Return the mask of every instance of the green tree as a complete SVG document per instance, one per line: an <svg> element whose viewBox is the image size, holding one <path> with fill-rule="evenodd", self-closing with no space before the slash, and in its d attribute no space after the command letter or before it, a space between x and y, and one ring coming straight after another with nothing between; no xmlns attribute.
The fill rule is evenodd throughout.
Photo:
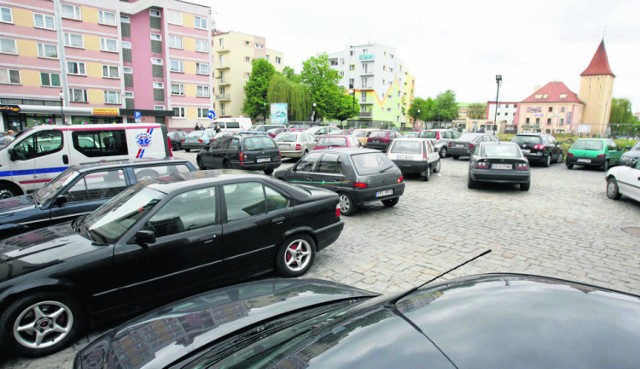
<svg viewBox="0 0 640 369"><path fill-rule="evenodd" d="M285 66L282 71L282 75L290 81L295 82L300 82L300 76L296 74L294 69L288 66Z"/></svg>
<svg viewBox="0 0 640 369"><path fill-rule="evenodd" d="M340 105L337 101L343 90L338 84L340 80L339 72L331 68L329 62L327 53L312 57L303 62L303 67L300 76L300 80L307 88L310 94L311 102L316 104L315 113L316 111L316 119L335 117Z"/></svg>
<svg viewBox="0 0 640 369"><path fill-rule="evenodd" d="M471 103L468 107L468 117L472 119L482 119L486 117L487 104L485 103Z"/></svg>
<svg viewBox="0 0 640 369"><path fill-rule="evenodd" d="M414 120L427 121L433 121L433 114L434 100L431 98L424 99L416 96L409 110L409 114ZM420 110L420 113L417 111Z"/></svg>
<svg viewBox="0 0 640 369"><path fill-rule="evenodd" d="M458 113L458 109L457 104L455 98L455 93L451 90L447 90L447 91L438 95L434 101L433 112L433 120L438 121L451 121L456 118Z"/></svg>
<svg viewBox="0 0 640 369"><path fill-rule="evenodd" d="M625 98L613 98L611 105L611 111L609 123L615 123L632 124L637 122L637 117L635 117L632 111L632 106L630 100Z"/></svg>
<svg viewBox="0 0 640 369"><path fill-rule="evenodd" d="M272 78L269 84L267 95L267 99L269 103L287 103L288 109L288 120L300 121L309 119L311 112L311 105L309 95L304 85L292 81L282 74L276 73Z"/></svg>
<svg viewBox="0 0 640 369"><path fill-rule="evenodd" d="M354 96L350 95L342 88L342 94L338 95L336 101L336 106L332 109L332 113L326 118L339 120L341 122L350 118L357 116L359 112L359 108L356 102L354 102Z"/></svg>
<svg viewBox="0 0 640 369"><path fill-rule="evenodd" d="M269 107L267 103L267 93L272 76L276 73L274 66L270 64L267 60L261 58L252 60L252 72L244 87L245 94L245 98L242 111L254 119L259 116L267 117Z"/></svg>

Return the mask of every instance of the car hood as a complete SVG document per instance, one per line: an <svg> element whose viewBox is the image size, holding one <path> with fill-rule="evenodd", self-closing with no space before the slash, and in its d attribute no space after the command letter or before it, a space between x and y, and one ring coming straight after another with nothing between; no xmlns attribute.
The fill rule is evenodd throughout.
<svg viewBox="0 0 640 369"><path fill-rule="evenodd" d="M28 232L0 241L0 282L20 275L35 271L78 255L92 250L97 246L93 246L91 241L79 235L71 227L69 223L48 227Z"/></svg>
<svg viewBox="0 0 640 369"><path fill-rule="evenodd" d="M377 296L377 294L333 282L309 279L272 279L246 283L203 293L159 308L109 331L94 341L76 355L74 368L153 368L162 367L189 353L228 335L246 329L259 323L294 311L328 303L357 298Z"/></svg>

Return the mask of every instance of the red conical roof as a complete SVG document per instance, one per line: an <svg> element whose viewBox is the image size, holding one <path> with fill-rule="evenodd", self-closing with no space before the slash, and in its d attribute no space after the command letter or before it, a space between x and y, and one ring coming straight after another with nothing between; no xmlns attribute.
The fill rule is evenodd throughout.
<svg viewBox="0 0 640 369"><path fill-rule="evenodd" d="M615 77L609 65L608 58L605 47L603 39L595 53L589 65L581 74L581 76L607 75L612 75L610 76Z"/></svg>

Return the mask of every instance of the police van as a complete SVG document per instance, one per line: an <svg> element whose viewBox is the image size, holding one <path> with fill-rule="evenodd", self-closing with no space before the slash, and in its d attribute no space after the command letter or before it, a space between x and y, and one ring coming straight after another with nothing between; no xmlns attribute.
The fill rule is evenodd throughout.
<svg viewBox="0 0 640 369"><path fill-rule="evenodd" d="M17 134L14 141L0 149L0 198L6 198L23 194L37 190L71 165L103 161L122 160L140 158L164 158L172 155L165 124L102 124L66 126L58 125L46 125L29 128Z"/></svg>

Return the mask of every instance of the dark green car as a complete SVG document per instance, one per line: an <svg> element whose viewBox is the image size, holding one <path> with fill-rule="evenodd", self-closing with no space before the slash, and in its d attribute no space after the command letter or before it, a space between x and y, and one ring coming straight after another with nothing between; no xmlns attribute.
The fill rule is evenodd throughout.
<svg viewBox="0 0 640 369"><path fill-rule="evenodd" d="M617 146L615 142L609 138L580 138L569 149L566 158L566 165L568 169L572 169L576 165L599 167L600 169L607 171L609 167L619 165L623 150Z"/></svg>

